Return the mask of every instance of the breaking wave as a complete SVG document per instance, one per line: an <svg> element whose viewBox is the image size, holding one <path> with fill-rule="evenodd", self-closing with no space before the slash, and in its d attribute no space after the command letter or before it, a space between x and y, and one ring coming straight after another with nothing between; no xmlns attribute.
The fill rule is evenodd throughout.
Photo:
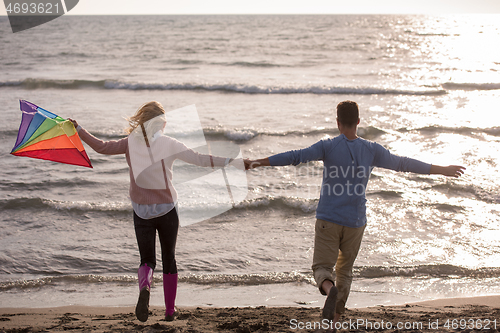
<svg viewBox="0 0 500 333"><path fill-rule="evenodd" d="M449 82L442 84L442 88L449 90L495 90L500 89L500 83L460 83Z"/></svg>
<svg viewBox="0 0 500 333"><path fill-rule="evenodd" d="M290 86L286 85L276 86L254 85L234 83L158 83L126 82L115 80L63 80L27 78L19 81L6 81L0 82L0 87L7 87L18 86L28 89L48 89L52 88L63 89L86 89L90 88L99 89L147 90L191 90L218 91L238 93L257 94L343 94L366 95L376 95L380 94L391 95L441 95L446 94L445 90L438 88L433 88L397 89L378 87L339 87L323 85L321 86L310 85L302 86Z"/></svg>
<svg viewBox="0 0 500 333"><path fill-rule="evenodd" d="M204 129L204 132L207 137L215 139L224 138L234 141L248 141L259 136L274 136L278 137L297 136L301 137L326 135L335 136L339 134L338 129L332 127L328 128L319 128L307 130L271 131L273 130L253 129L249 128L235 129L229 129L221 127L212 127ZM386 134L386 131L373 126L366 127L362 127L358 128L358 135L368 139L373 139L381 135Z"/></svg>
<svg viewBox="0 0 500 333"><path fill-rule="evenodd" d="M353 273L355 278L371 279L393 277L416 278L438 278L447 279L468 278L477 279L496 278L500 277L500 267L486 267L474 269L446 264L436 265L396 266L362 266L354 267ZM275 272L248 274L183 274L179 273L179 282L200 285L232 285L247 286L273 284L298 283L314 284L312 272ZM81 284L103 284L107 283L118 284L137 284L136 274L109 276L94 274L70 275L61 275L31 279L0 282L0 291L6 291L14 289L26 290L68 284L76 285ZM155 275L154 283L162 283L161 275Z"/></svg>
<svg viewBox="0 0 500 333"><path fill-rule="evenodd" d="M427 126L413 129L407 128L402 128L398 129L399 132L404 133L413 131L423 133L435 134L446 133L452 133L469 136L475 136L478 134L485 134L495 136L500 136L500 127L483 128L461 127L432 126Z"/></svg>

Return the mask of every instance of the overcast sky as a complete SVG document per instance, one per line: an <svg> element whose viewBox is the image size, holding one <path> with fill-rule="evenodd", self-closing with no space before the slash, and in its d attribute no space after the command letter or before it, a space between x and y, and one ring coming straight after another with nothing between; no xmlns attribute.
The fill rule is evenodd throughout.
<svg viewBox="0 0 500 333"><path fill-rule="evenodd" d="M362 14L386 13L391 14L404 14L409 13L413 14L482 13L500 13L500 0L285 0L181 0L80 0L78 4L70 13L82 15L117 14L246 14ZM5 7L0 4L0 15L6 15Z"/></svg>

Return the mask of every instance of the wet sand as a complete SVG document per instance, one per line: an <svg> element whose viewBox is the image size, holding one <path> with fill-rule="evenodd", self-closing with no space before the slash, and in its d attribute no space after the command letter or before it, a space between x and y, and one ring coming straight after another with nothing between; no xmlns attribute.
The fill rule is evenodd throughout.
<svg viewBox="0 0 500 333"><path fill-rule="evenodd" d="M134 307L101 307L67 306L55 308L0 308L0 332L53 332L62 331L85 332L191 332L315 332L328 326L326 322L321 321L319 308L284 307L190 308L179 308L177 320L169 323L163 320L164 310L160 307L152 307L149 319L144 323L138 321L134 314ZM487 296L485 297L446 299L407 304L398 306L380 306L347 310L339 322L344 326L337 332L500 332L500 296Z"/></svg>

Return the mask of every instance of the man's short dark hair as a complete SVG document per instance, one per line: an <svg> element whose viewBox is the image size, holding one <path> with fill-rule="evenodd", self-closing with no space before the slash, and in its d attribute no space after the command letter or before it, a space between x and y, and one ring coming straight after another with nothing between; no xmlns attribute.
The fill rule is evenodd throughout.
<svg viewBox="0 0 500 333"><path fill-rule="evenodd" d="M357 125L359 117L359 111L358 106L356 102L347 100L347 101L340 102L337 106L337 118L341 124L347 127L352 127Z"/></svg>

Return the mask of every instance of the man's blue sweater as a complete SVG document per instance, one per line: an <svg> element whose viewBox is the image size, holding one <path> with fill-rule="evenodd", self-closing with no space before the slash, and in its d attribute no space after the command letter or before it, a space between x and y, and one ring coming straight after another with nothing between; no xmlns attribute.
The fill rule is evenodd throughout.
<svg viewBox="0 0 500 333"><path fill-rule="evenodd" d="M423 174L429 174L431 165L417 160L392 154L380 144L360 138L350 140L342 134L334 138L322 140L307 148L285 152L269 157L270 164L274 166L295 165L312 161L320 160L324 162L323 179L319 203L316 212L317 218L344 226L358 228L366 224L366 197L365 193L368 181L373 167L380 167L397 171L411 172Z"/></svg>

